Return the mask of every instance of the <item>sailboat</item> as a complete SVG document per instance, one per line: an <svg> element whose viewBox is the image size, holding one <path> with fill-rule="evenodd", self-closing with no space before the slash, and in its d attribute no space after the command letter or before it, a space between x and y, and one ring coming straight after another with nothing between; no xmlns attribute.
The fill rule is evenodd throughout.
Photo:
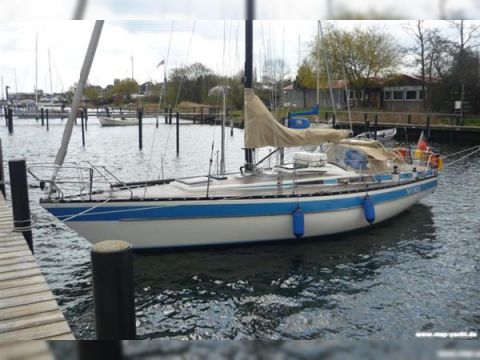
<svg viewBox="0 0 480 360"><path fill-rule="evenodd" d="M235 173L208 174L186 178L126 183L120 181L104 168L95 166L75 167L74 171L82 175L79 180L80 191L72 195L66 193L66 186L72 184L69 176L63 182L61 173L72 167L62 166L66 148L60 150L54 167L54 176L43 181L31 166L30 173L36 177L49 195L40 201L43 207L92 243L110 239L127 240L137 249L168 248L221 245L312 238L367 228L398 215L436 189L438 171L425 156L411 165L396 151L385 148L379 141L348 139L349 131L332 129L293 129L279 124L252 88L253 22L250 18L246 22L245 100L244 119L245 164ZM322 144L323 152L295 152L291 162L263 168L266 158L255 162L255 150L269 145L280 149ZM98 187L94 180L101 177L103 182L110 178L106 188Z"/></svg>

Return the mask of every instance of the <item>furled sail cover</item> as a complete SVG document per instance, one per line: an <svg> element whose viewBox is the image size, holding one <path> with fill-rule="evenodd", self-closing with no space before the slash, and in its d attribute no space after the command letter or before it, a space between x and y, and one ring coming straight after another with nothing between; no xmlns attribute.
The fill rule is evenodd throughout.
<svg viewBox="0 0 480 360"><path fill-rule="evenodd" d="M305 145L311 145L332 142L336 143L349 136L349 131L344 130L326 129L306 129L300 130L287 128L276 121L276 120L260 99L254 94L253 89L245 88L245 147L248 148L257 148L266 146L283 147L293 147Z"/></svg>

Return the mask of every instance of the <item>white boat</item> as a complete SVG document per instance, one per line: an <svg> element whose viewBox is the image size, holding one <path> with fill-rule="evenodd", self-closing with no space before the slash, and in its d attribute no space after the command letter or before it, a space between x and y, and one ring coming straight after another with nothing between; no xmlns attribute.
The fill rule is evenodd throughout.
<svg viewBox="0 0 480 360"><path fill-rule="evenodd" d="M430 157L417 160L415 164L409 164L395 151L387 149L378 141L347 139L350 131L330 129L289 129L278 122L251 88L252 64L248 60L252 44L252 22L247 20L247 49L245 101L245 164L238 173L199 176L177 179L123 183L104 167L92 166L64 166L63 161L66 148L61 149L58 156L62 161L52 166L54 175L50 178L39 176L40 168L32 165L28 171L41 183L49 195L40 202L43 207L92 243L111 239L128 241L137 249L144 249L220 245L309 238L359 230L389 219L405 210L435 190L437 186L437 170L432 167ZM295 153L291 163L262 168L265 159L255 161L254 149L272 145L279 149L323 143L324 153ZM78 188L71 194L72 177L69 171L78 175ZM73 117L67 125L73 127Z"/></svg>
<svg viewBox="0 0 480 360"><path fill-rule="evenodd" d="M139 123L138 119L139 118L122 116L116 117L98 116L98 119L102 127L103 126L127 126L138 125Z"/></svg>
<svg viewBox="0 0 480 360"><path fill-rule="evenodd" d="M397 128L392 128L390 129L386 129L377 131L377 135L376 137L378 141L385 142L392 140L395 136L397 132ZM354 137L357 139L374 139L376 134L372 131L369 132L364 132L359 134Z"/></svg>

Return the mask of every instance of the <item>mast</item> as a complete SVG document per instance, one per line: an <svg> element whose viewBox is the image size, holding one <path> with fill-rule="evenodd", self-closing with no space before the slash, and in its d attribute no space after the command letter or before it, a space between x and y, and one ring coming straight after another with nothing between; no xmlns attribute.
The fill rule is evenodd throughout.
<svg viewBox="0 0 480 360"><path fill-rule="evenodd" d="M53 183L60 169L64 162L66 156L78 109L86 82L91 68L101 33L104 22L104 20L96 20L95 24L80 74L80 77L75 92L68 121L65 127L60 148L55 159L54 165L55 167L52 176L51 182Z"/></svg>
<svg viewBox="0 0 480 360"><path fill-rule="evenodd" d="M50 93L52 97L51 99L53 99L53 92L52 77L51 64L50 49L48 49L48 53L49 71L50 89Z"/></svg>
<svg viewBox="0 0 480 360"><path fill-rule="evenodd" d="M318 21L317 24L317 33L316 54L317 61L316 78L316 88L317 86L316 93L316 101L317 105L320 105L320 98L319 94L320 82L320 35L320 21Z"/></svg>
<svg viewBox="0 0 480 360"><path fill-rule="evenodd" d="M131 79L133 82L134 78L134 65L133 54L131 54Z"/></svg>
<svg viewBox="0 0 480 360"><path fill-rule="evenodd" d="M38 105L38 32L36 32L35 54L35 100L36 108Z"/></svg>
<svg viewBox="0 0 480 360"><path fill-rule="evenodd" d="M245 51L245 61L244 88L253 88L253 30L254 8L254 0L246 0L246 12L245 35L246 44ZM255 166L253 163L253 149L245 148L245 170L250 171L254 170Z"/></svg>

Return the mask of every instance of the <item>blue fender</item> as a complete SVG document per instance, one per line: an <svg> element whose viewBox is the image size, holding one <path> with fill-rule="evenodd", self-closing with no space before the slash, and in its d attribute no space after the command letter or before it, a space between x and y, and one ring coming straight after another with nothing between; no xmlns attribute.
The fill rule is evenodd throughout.
<svg viewBox="0 0 480 360"><path fill-rule="evenodd" d="M301 238L304 234L304 214L300 207L298 205L297 207L293 213L293 233L296 238Z"/></svg>
<svg viewBox="0 0 480 360"><path fill-rule="evenodd" d="M365 219L369 224L373 224L375 220L375 211L374 204L372 200L369 195L366 195L363 200L362 203Z"/></svg>

